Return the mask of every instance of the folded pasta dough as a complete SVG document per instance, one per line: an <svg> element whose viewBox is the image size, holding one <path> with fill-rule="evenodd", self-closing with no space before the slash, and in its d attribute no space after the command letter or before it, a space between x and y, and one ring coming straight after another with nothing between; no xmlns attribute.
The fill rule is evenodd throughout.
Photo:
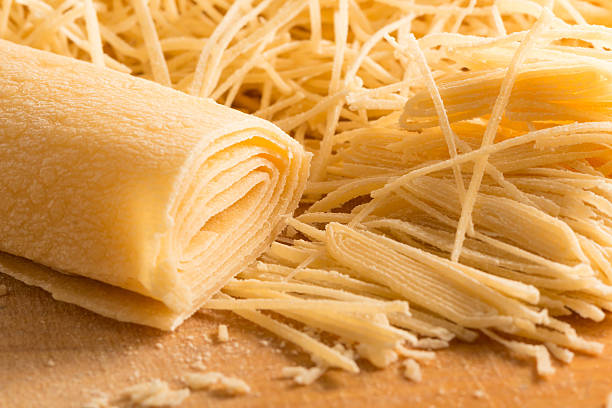
<svg viewBox="0 0 612 408"><path fill-rule="evenodd" d="M172 330L269 245L283 225L282 217L293 212L305 187L310 157L299 144L269 122L216 104L213 100L192 97L154 83L82 62L0 40L0 252L0 270L29 284L41 286L59 298L107 316Z"/></svg>

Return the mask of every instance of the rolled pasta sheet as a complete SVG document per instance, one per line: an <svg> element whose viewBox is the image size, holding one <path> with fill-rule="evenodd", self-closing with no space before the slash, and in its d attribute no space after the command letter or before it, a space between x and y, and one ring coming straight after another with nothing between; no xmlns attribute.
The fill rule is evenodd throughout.
<svg viewBox="0 0 612 408"><path fill-rule="evenodd" d="M307 178L310 158L300 145L271 123L222 106L209 99L196 98L142 79L0 40L0 252L0 271L50 291L54 296L111 317L172 330L266 248L283 227L282 217L296 209Z"/></svg>

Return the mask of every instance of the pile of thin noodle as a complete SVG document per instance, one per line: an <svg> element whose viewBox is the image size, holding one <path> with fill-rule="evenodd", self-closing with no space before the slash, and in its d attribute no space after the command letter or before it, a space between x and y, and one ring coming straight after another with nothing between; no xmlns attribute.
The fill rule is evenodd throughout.
<svg viewBox="0 0 612 408"><path fill-rule="evenodd" d="M288 227L260 260L236 277L206 307L231 310L302 347L323 370L301 382L312 381L329 366L356 372L358 356L381 368L402 358L408 378L419 379L417 361L435 357L429 350L448 346L454 337L468 342L484 334L519 355L533 357L542 376L554 372L550 356L567 364L576 352L600 354L603 345L583 339L562 316L573 314L599 322L612 307L612 127L612 27L612 0L558 0L554 2L524 0L472 1L333 0L149 0L3 0L0 12L0 37L124 71L269 119L302 143L315 157L300 216L287 220ZM310 328L333 335L322 338Z"/></svg>

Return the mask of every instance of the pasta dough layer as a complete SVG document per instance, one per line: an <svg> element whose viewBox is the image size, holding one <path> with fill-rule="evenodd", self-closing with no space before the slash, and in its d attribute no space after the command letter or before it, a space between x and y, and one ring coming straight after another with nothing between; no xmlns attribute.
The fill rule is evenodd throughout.
<svg viewBox="0 0 612 408"><path fill-rule="evenodd" d="M265 249L283 227L282 217L295 209L306 183L310 158L299 144L269 122L220 106L210 99L196 98L151 82L75 60L0 40L0 124L0 197L0 250L46 266L67 275L78 275L123 289L121 297L140 294L170 316L164 323L134 309L129 316L119 313L122 303L107 303L95 299L109 294L97 284L78 284L80 289L64 299L105 315L167 329L175 327ZM55 293L66 293L60 278L51 279L49 269L21 262L17 273L8 261L2 263L2 271Z"/></svg>

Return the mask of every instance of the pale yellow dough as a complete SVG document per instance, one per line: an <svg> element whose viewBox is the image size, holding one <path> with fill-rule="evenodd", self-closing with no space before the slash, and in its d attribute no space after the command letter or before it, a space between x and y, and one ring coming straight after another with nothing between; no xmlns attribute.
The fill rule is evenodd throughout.
<svg viewBox="0 0 612 408"><path fill-rule="evenodd" d="M0 270L28 283L42 287L58 298L114 318L172 330L266 248L283 226L282 217L293 212L305 187L310 158L300 145L271 123L222 106L209 99L196 98L155 83L72 59L0 40L0 198L0 251L30 260L1 255Z"/></svg>

